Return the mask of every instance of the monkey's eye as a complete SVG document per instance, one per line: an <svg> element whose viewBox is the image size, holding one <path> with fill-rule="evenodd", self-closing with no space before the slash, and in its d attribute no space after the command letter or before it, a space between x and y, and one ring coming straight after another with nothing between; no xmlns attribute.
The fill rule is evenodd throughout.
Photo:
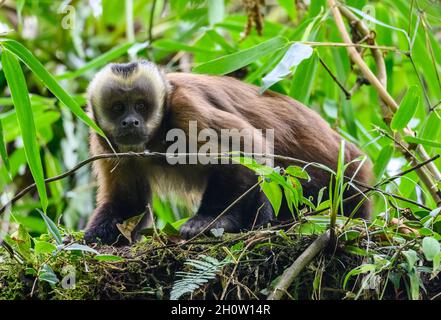
<svg viewBox="0 0 441 320"><path fill-rule="evenodd" d="M117 103L112 106L112 111L118 113L122 111L123 111L124 107L123 104L119 103Z"/></svg>
<svg viewBox="0 0 441 320"><path fill-rule="evenodd" d="M140 112L144 112L146 109L145 103L143 102L137 102L135 106L136 111Z"/></svg>

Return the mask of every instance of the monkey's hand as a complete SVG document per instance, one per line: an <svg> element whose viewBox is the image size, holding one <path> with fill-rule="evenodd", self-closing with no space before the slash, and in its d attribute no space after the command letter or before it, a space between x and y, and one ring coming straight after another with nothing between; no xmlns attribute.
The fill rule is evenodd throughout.
<svg viewBox="0 0 441 320"><path fill-rule="evenodd" d="M188 239L192 238L197 235L202 234L211 235L210 230L223 228L225 233L226 232L236 233L240 231L239 223L235 220L234 216L230 215L223 216L218 219L210 225L210 224L215 218L215 217L198 214L187 221L180 229L180 233L183 238Z"/></svg>
<svg viewBox="0 0 441 320"><path fill-rule="evenodd" d="M97 209L92 219L87 227L85 232L84 239L88 243L99 243L108 245L119 246L129 245L129 241L123 236L117 227L117 223L122 223L124 219L115 217L114 212L111 210L109 205L104 205Z"/></svg>

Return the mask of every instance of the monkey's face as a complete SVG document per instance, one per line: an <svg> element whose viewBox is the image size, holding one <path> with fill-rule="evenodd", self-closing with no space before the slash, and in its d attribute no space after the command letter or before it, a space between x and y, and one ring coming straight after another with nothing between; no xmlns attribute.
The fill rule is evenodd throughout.
<svg viewBox="0 0 441 320"><path fill-rule="evenodd" d="M158 128L162 120L167 84L157 68L146 62L137 62L126 64L114 64L110 65L97 74L89 88L89 101L96 121L110 139L125 150L138 151L142 150Z"/></svg>
<svg viewBox="0 0 441 320"><path fill-rule="evenodd" d="M103 88L101 101L105 102L101 108L101 116L99 120L100 124L102 123L103 128L113 139L116 144L121 145L128 145L135 146L145 143L148 139L149 132L148 131L147 123L155 107L154 97L142 88L137 87L127 88L122 88L111 84Z"/></svg>

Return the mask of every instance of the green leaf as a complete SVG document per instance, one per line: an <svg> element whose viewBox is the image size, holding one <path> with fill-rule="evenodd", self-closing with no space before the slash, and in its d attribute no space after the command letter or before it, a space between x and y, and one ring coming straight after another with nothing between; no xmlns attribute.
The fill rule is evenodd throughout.
<svg viewBox="0 0 441 320"><path fill-rule="evenodd" d="M292 176L303 179L309 180L310 178L308 174L302 167L291 165L292 166L288 166L285 170L285 172Z"/></svg>
<svg viewBox="0 0 441 320"><path fill-rule="evenodd" d="M79 105L61 86L57 81L44 67L38 59L26 48L17 41L10 39L0 38L0 45L15 55L27 65L31 70L56 97L66 106L80 119L100 135L105 137L103 132L95 123L92 119L87 116L87 115ZM4 55L5 50L2 55Z"/></svg>
<svg viewBox="0 0 441 320"><path fill-rule="evenodd" d="M297 16L297 12L295 2L291 0L277 0L277 1L282 8L284 8L287 13L293 22L294 21L295 21Z"/></svg>
<svg viewBox="0 0 441 320"><path fill-rule="evenodd" d="M270 202L274 210L276 217L278 214L281 206L282 198L282 191L278 183L271 181L272 182L263 181L261 185L262 191L263 191Z"/></svg>
<svg viewBox="0 0 441 320"><path fill-rule="evenodd" d="M29 260L30 259L31 249L31 238L29 234L26 230L24 226L20 224L18 230L11 235L11 239L16 243L19 253L25 258Z"/></svg>
<svg viewBox="0 0 441 320"><path fill-rule="evenodd" d="M102 262L123 262L124 260L124 258L115 255L105 254L98 254L100 255L95 255L94 258L95 259Z"/></svg>
<svg viewBox="0 0 441 320"><path fill-rule="evenodd" d="M435 274L435 275L440 271L441 259L441 252L439 252L434 256L433 261L433 274Z"/></svg>
<svg viewBox="0 0 441 320"><path fill-rule="evenodd" d="M47 282L52 285L56 284L59 281L57 277L50 266L48 264L44 264L41 269L39 275L38 279L41 281L43 281Z"/></svg>
<svg viewBox="0 0 441 320"><path fill-rule="evenodd" d="M224 0L208 0L208 15L210 27L217 23L223 21L225 12L225 5Z"/></svg>
<svg viewBox="0 0 441 320"><path fill-rule="evenodd" d="M427 146L438 148L441 148L441 143L435 141L424 139L411 136L406 136L402 138L406 141L406 142L416 144L421 144Z"/></svg>
<svg viewBox="0 0 441 320"><path fill-rule="evenodd" d="M422 249L425 256L428 261L432 261L437 254L441 251L441 247L439 241L431 237L425 237L422 242Z"/></svg>
<svg viewBox="0 0 441 320"><path fill-rule="evenodd" d="M409 272L408 275L410 280L411 298L413 300L419 300L419 295L420 283L419 274L415 271L411 272Z"/></svg>
<svg viewBox="0 0 441 320"><path fill-rule="evenodd" d="M293 43L286 52L284 56L271 72L268 73L262 80L262 86L260 89L260 93L262 93L276 83L283 79L292 72L292 68L298 66L302 61L311 57L313 50L311 46L300 43ZM304 74L301 75L304 77Z"/></svg>
<svg viewBox="0 0 441 320"><path fill-rule="evenodd" d="M57 79L66 79L75 78L91 70L93 70L105 65L106 64L127 53L134 44L130 42L115 47L101 55L88 62L83 66L72 72L67 72L57 76Z"/></svg>
<svg viewBox="0 0 441 320"><path fill-rule="evenodd" d="M6 148L6 143L4 138L2 121L0 118L0 156L8 172L10 172L10 165L8 156Z"/></svg>
<svg viewBox="0 0 441 320"><path fill-rule="evenodd" d="M403 251L402 253L405 257L407 261L408 272L410 272L413 270L414 266L419 259L417 254L414 250L410 249L406 251Z"/></svg>
<svg viewBox="0 0 441 320"><path fill-rule="evenodd" d="M161 40L156 40L153 44L154 48L172 52L182 51L196 53L210 53L214 51L201 47L199 47L186 44L183 43L178 41L167 39L159 39Z"/></svg>
<svg viewBox="0 0 441 320"><path fill-rule="evenodd" d="M201 64L192 69L194 72L199 73L216 74L221 75L229 73L241 68L283 47L287 44L287 39L279 36L266 41L250 48L239 51Z"/></svg>
<svg viewBox="0 0 441 320"><path fill-rule="evenodd" d="M47 227L48 232L53 236L55 240L58 245L62 245L63 243L63 241L60 233L59 230L53 221L44 213L40 210L37 209L42 217Z"/></svg>
<svg viewBox="0 0 441 320"><path fill-rule="evenodd" d="M29 167L36 184L43 210L46 211L48 204L46 189L42 164L39 147L37 143L36 131L27 87L25 78L20 65L15 56L7 50L3 50L1 58L3 68L5 75L11 94L13 100L17 118L21 132L26 156Z"/></svg>
<svg viewBox="0 0 441 320"><path fill-rule="evenodd" d="M357 267L348 272L348 273L345 278L343 284L343 289L345 289L348 281L350 277L357 275L366 273L370 272L374 272L376 270L376 266L373 264L365 264Z"/></svg>
<svg viewBox="0 0 441 320"><path fill-rule="evenodd" d="M391 128L394 130L399 130L405 128L415 113L419 102L418 89L416 86L411 86L408 90L406 94L401 102L399 107L397 111L394 115L391 122Z"/></svg>
<svg viewBox="0 0 441 320"><path fill-rule="evenodd" d="M394 153L394 146L392 145L386 145L380 152L374 164L374 168L373 169L376 177L379 179L381 178L386 170L388 164Z"/></svg>
<svg viewBox="0 0 441 320"><path fill-rule="evenodd" d="M57 247L53 244L49 242L36 240L34 238L35 247L34 245L34 250L35 254L39 255L44 254L49 254L57 250Z"/></svg>
<svg viewBox="0 0 441 320"><path fill-rule="evenodd" d="M318 56L315 52L311 58L305 61L298 66L293 74L289 95L300 102L308 105L312 87L316 74L319 58L318 60Z"/></svg>
<svg viewBox="0 0 441 320"><path fill-rule="evenodd" d="M167 235L175 236L179 235L179 231L170 223L168 221L163 228L160 230Z"/></svg>

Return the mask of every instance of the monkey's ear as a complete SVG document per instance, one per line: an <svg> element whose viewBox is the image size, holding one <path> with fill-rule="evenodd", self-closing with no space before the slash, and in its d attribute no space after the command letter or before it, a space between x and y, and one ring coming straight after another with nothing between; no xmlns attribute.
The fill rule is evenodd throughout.
<svg viewBox="0 0 441 320"><path fill-rule="evenodd" d="M85 109L85 112L88 117L95 121L93 110L92 106L90 102L88 102Z"/></svg>

